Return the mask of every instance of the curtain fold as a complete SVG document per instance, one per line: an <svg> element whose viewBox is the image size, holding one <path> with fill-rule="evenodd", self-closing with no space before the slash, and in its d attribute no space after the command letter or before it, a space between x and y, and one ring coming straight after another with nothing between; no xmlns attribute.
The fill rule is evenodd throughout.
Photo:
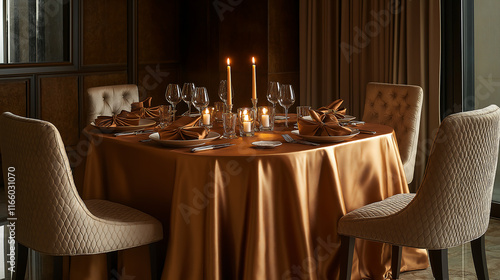
<svg viewBox="0 0 500 280"><path fill-rule="evenodd" d="M440 1L423 0L419 1L405 0L340 0L336 1L326 0L300 0L300 61L301 65L300 98L301 105L309 105L319 107L339 98L344 99L349 114L359 117L363 115L366 84L370 82L378 82L420 85L424 92L424 100L415 173L415 178L409 189L414 190L420 185L429 151L439 123L440 36Z"/></svg>

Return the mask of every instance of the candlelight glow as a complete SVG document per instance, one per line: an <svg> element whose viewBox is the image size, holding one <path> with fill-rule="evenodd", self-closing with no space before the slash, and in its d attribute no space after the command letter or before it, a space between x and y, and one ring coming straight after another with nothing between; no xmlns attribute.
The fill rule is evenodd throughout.
<svg viewBox="0 0 500 280"><path fill-rule="evenodd" d="M250 121L250 119L249 115L245 115L247 114L243 115L243 121L246 121L244 122L249 121Z"/></svg>
<svg viewBox="0 0 500 280"><path fill-rule="evenodd" d="M227 65L230 66L230 60L231 59L227 58Z"/></svg>
<svg viewBox="0 0 500 280"><path fill-rule="evenodd" d="M252 63L255 64L255 57L252 57Z"/></svg>
<svg viewBox="0 0 500 280"><path fill-rule="evenodd" d="M209 108L205 108L204 113L205 114L210 114L210 112Z"/></svg>
<svg viewBox="0 0 500 280"><path fill-rule="evenodd" d="M263 114L267 114L268 109L267 108L263 108Z"/></svg>

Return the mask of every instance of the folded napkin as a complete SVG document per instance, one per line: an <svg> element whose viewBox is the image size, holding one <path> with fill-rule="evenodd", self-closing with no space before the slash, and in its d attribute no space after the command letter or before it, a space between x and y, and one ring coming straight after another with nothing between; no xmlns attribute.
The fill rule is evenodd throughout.
<svg viewBox="0 0 500 280"><path fill-rule="evenodd" d="M153 107L151 107L151 103L152 97L149 97L143 101L139 102L135 102L131 104L131 113L132 113L141 118L158 118L159 116L159 106Z"/></svg>
<svg viewBox="0 0 500 280"><path fill-rule="evenodd" d="M201 117L193 118L186 116L182 117L167 127L158 131L161 140L184 140L203 139L208 135L207 130L203 127L194 125L199 121Z"/></svg>
<svg viewBox="0 0 500 280"><path fill-rule="evenodd" d="M126 111L122 111L120 114L111 116L98 116L94 123L95 123L96 126L101 127L106 127L129 126L135 126L139 125L140 119L139 117Z"/></svg>
<svg viewBox="0 0 500 280"><path fill-rule="evenodd" d="M310 115L313 120L309 120L301 118L298 121L298 126L300 135L321 136L332 136L351 135L351 129L339 125L338 120L334 117L332 117L327 114L323 114L314 110L310 110Z"/></svg>
<svg viewBox="0 0 500 280"><path fill-rule="evenodd" d="M332 116L336 118L337 119L343 119L345 116L346 112L346 108L339 109L340 105L344 102L343 101L342 99L339 99L332 102L332 103L325 107L320 107L317 111L321 112L323 114L327 114Z"/></svg>

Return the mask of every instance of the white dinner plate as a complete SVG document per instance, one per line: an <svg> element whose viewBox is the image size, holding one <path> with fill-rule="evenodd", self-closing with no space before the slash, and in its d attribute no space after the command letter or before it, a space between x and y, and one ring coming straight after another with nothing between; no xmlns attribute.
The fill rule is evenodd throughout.
<svg viewBox="0 0 500 280"><path fill-rule="evenodd" d="M357 117L349 115L344 115L344 118L340 119L337 120L340 122L348 122L353 120ZM303 117L303 119L312 121L312 117L310 116L307 116Z"/></svg>
<svg viewBox="0 0 500 280"><path fill-rule="evenodd" d="M126 126L108 127L104 127L96 126L94 122L91 123L92 126L100 130L105 133L109 133L122 132L140 130L149 127L154 126L157 122L151 119L142 119L139 121L139 125L133 126Z"/></svg>
<svg viewBox="0 0 500 280"><path fill-rule="evenodd" d="M159 133L157 132L150 134L149 137L151 139L155 142L168 147L192 147L199 146L211 141L218 139L220 137L220 133L210 131L208 134L204 139L182 140L164 140L160 139Z"/></svg>
<svg viewBox="0 0 500 280"><path fill-rule="evenodd" d="M355 129L351 128L352 131L350 135L332 136L318 136L304 135L300 135L299 130L295 130L291 131L291 133L301 137L302 138L309 141L314 142L326 143L341 142L345 140L349 139L359 134L361 132L357 129Z"/></svg>
<svg viewBox="0 0 500 280"><path fill-rule="evenodd" d="M274 148L279 146L282 145L282 142L278 141L255 141L257 142L253 142L252 145L262 148Z"/></svg>

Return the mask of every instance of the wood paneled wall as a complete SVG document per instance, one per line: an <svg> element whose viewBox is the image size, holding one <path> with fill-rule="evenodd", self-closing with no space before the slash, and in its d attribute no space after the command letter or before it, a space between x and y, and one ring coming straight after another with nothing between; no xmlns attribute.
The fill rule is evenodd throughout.
<svg viewBox="0 0 500 280"><path fill-rule="evenodd" d="M77 51L72 63L65 68L59 68L52 65L13 67L0 64L0 112L9 111L19 115L43 119L54 123L59 130L67 147L77 147L84 124L86 110L86 90L91 87L116 84L135 83L139 86L140 100L152 95L154 105L166 103L164 92L169 83L193 82L198 86L208 87L211 102L218 101L218 83L226 77L226 58L231 57L235 92L235 107L251 106L251 57L255 56L257 60L258 96L260 105L267 104L266 94L268 81L291 83L299 97L299 65L298 0L256 0L252 1L200 0L185 1L175 0L164 1L152 0L72 0L78 6L77 13ZM186 106L181 102L177 110L186 110Z"/></svg>
<svg viewBox="0 0 500 280"><path fill-rule="evenodd" d="M89 87L132 83L136 81L141 91L142 98L153 95L155 104L161 103L165 104L164 91L168 83L179 82L180 55L179 50L179 0L169 1L145 0L81 0L71 2L77 6L78 18L75 22L78 26L77 45L73 47L78 50L70 66L63 69L53 65L38 65L15 67L7 65L0 65L0 113L9 111L19 115L42 119L52 122L59 130L66 146L70 148L78 145L80 133L85 126L85 115L87 111L86 92ZM133 41L137 47L135 51L137 63L129 66L130 47L129 36L135 36ZM138 77L129 78L130 67L134 67ZM134 32L130 30L129 24L131 20L130 14L135 14L135 19L132 25ZM130 12L130 7L136 8Z"/></svg>

